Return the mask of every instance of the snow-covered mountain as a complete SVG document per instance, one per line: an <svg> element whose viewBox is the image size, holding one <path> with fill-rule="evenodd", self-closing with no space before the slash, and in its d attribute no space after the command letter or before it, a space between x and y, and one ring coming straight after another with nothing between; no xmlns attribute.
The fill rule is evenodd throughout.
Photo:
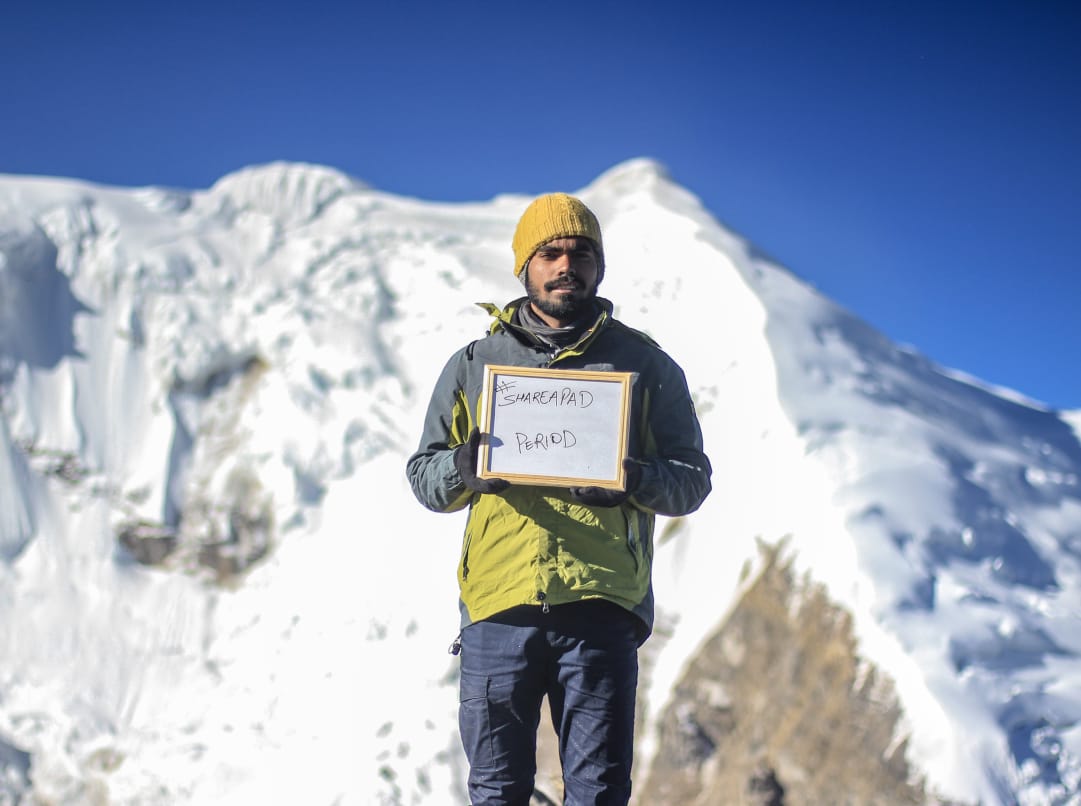
<svg viewBox="0 0 1081 806"><path fill-rule="evenodd" d="M505 302L521 293L511 271L510 233L528 198L509 195L478 204L439 204L382 193L326 167L276 163L231 174L206 191L108 188L62 179L0 177L0 804L463 803L463 763L457 740L455 660L444 651L457 629L455 568L464 516L426 513L413 499L403 475L436 374L453 349L485 332L489 319L474 302ZM759 556L757 542L783 543L796 566L850 613L861 657L892 679L904 714L897 740L935 795L967 803L1081 803L1081 419L943 368L893 343L728 232L653 162L632 160L578 191L604 225L608 268L602 289L625 322L649 332L686 370L715 469L713 494L699 513L661 526L655 585L665 636L650 663L637 768L644 771L660 751L655 726L676 681L723 621Z"/></svg>

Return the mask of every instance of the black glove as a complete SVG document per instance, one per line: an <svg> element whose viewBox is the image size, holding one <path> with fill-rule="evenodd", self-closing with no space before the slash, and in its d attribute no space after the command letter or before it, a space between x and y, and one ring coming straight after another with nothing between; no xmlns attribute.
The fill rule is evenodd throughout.
<svg viewBox="0 0 1081 806"><path fill-rule="evenodd" d="M510 486L510 482L503 479L495 478L480 479L476 474L477 461L480 442L480 432L474 427L466 442L456 448L454 455L454 464L460 475L464 484L473 491L484 494L492 494L501 492Z"/></svg>
<svg viewBox="0 0 1081 806"><path fill-rule="evenodd" d="M636 489L641 479L641 465L635 460L628 458L623 463L625 474L625 490L617 490L592 486L570 488L571 497L577 502L594 507L613 507L623 503Z"/></svg>

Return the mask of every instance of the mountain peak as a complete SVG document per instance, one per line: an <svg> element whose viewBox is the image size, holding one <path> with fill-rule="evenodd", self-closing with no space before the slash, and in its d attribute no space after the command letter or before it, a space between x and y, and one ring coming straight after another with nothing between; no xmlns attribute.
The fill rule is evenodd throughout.
<svg viewBox="0 0 1081 806"><path fill-rule="evenodd" d="M590 186L591 189L604 190L623 193L650 188L662 183L668 183L672 181L667 168L660 162L650 158L640 157L620 163L598 176Z"/></svg>
<svg viewBox="0 0 1081 806"><path fill-rule="evenodd" d="M251 166L226 175L212 186L208 192L210 197L240 210L254 210L290 223L302 223L315 217L339 196L370 189L368 185L332 168L313 164L277 161L266 164Z"/></svg>

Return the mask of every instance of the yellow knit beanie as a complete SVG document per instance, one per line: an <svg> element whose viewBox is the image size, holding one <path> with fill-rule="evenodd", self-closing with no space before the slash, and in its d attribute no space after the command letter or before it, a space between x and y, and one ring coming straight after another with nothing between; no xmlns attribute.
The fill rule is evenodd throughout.
<svg viewBox="0 0 1081 806"><path fill-rule="evenodd" d="M539 197L530 204L520 218L512 242L515 259L514 274L519 278L528 261L541 245L555 238L581 236L591 239L595 244L597 251L599 274L603 274L604 260L600 225L596 217L582 201L565 193L554 193Z"/></svg>

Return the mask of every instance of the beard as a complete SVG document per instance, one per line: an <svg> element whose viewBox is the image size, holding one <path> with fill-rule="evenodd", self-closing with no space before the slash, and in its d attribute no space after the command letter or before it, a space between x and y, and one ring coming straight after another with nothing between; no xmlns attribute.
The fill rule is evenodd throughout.
<svg viewBox="0 0 1081 806"><path fill-rule="evenodd" d="M563 278L544 284L543 290L547 295L543 294L527 273L525 286L529 302L537 309L547 315L562 321L572 321L591 311L596 295L597 285L587 289L584 283L572 273ZM549 295L555 290L564 287L574 288L573 294L554 297Z"/></svg>

